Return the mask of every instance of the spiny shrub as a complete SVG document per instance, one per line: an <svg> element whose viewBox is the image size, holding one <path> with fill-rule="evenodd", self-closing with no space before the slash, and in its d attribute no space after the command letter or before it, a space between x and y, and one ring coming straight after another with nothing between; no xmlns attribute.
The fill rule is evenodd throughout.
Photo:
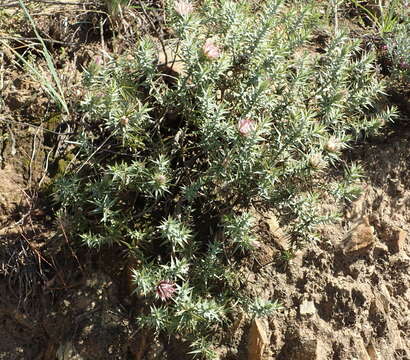
<svg viewBox="0 0 410 360"><path fill-rule="evenodd" d="M251 301L240 291L243 281L238 275L238 259L258 249L251 207L268 208L274 211L296 247L314 238L316 225L331 219L331 215L319 210L320 202L331 197L340 200L353 198L357 193L358 166L349 166L343 179L332 182L328 172L341 162L341 151L359 137L376 132L393 115L389 109L379 113L372 105L383 91L374 66L374 54L364 52L358 42L350 40L341 33L329 37L327 47L318 53L312 41L319 14L313 2L293 5L277 0L255 5L247 1L209 1L195 7L186 1L168 2L166 27L169 37L161 47L157 41L147 36L137 40L129 54L110 58L108 63L91 65L85 79L88 92L82 104L83 114L77 160L72 162L71 171L55 182L54 198L71 229L85 245L96 248L117 244L126 245L138 266L132 271L136 292L146 303L146 310L139 318L140 324L161 333L177 334L192 342L192 354L212 358L217 356L209 344L217 328L225 324L233 307L258 316L265 316L279 306L275 302Z"/></svg>
<svg viewBox="0 0 410 360"><path fill-rule="evenodd" d="M401 23L397 24L394 31L386 38L386 43L385 47L386 49L392 64L392 74L394 78L400 81L404 82L408 82L410 79L410 22L409 18L410 14L410 10L407 10L407 17Z"/></svg>

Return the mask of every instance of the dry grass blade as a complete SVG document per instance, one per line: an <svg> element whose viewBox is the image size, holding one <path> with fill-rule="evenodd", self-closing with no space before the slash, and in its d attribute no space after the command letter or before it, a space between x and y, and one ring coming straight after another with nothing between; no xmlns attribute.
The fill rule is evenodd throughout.
<svg viewBox="0 0 410 360"><path fill-rule="evenodd" d="M64 113L69 114L68 106L64 96L64 92L62 88L58 73L51 56L43 39L38 32L35 24L22 0L19 0L20 5L23 10L25 15L29 21L37 38L40 43L42 49L40 51L46 61L47 67L52 79L52 83L47 79L41 71L23 56L10 46L4 41L2 41L3 45L9 49L28 69L31 75L35 80L39 81L45 90L61 108Z"/></svg>
<svg viewBox="0 0 410 360"><path fill-rule="evenodd" d="M87 3L81 2L77 2L63 1L65 2L59 1L37 0L33 1L33 0L31 2L48 4L53 5L70 5L83 6L87 5ZM16 7L20 6L20 2L19 1L15 2L8 2L2 3L5 1L2 1L1 5L0 3L0 8L5 8Z"/></svg>

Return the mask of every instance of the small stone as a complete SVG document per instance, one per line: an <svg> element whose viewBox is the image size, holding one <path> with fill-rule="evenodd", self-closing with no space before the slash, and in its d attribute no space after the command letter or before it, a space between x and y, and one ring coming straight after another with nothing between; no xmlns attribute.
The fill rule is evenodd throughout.
<svg viewBox="0 0 410 360"><path fill-rule="evenodd" d="M391 329L388 336L389 340L388 342L393 349L402 347L404 343L404 340L403 340L401 331L397 329Z"/></svg>
<svg viewBox="0 0 410 360"><path fill-rule="evenodd" d="M269 340L266 331L267 326L263 322L261 319L254 318L252 322L249 335L248 350L248 360L261 360L266 347L269 345Z"/></svg>
<svg viewBox="0 0 410 360"><path fill-rule="evenodd" d="M375 241L374 228L369 224L369 220L367 216L365 216L346 234L345 238L341 242L340 246L344 254L353 253L365 249L369 249L373 245Z"/></svg>
<svg viewBox="0 0 410 360"><path fill-rule="evenodd" d="M397 228L399 229L394 229L392 238L390 244L389 242L389 247L393 253L399 253L404 251L407 234L406 230L401 229Z"/></svg>
<svg viewBox="0 0 410 360"><path fill-rule="evenodd" d="M367 352L369 356L370 360L380 360L380 359L377 352L375 347L373 343L370 343L367 347Z"/></svg>
<svg viewBox="0 0 410 360"><path fill-rule="evenodd" d="M316 313L317 311L317 310L313 301L304 300L300 306L300 314L301 316L306 315L312 315Z"/></svg>
<svg viewBox="0 0 410 360"><path fill-rule="evenodd" d="M268 224L269 230L272 236L276 246L280 249L279 250L285 251L289 250L289 243L286 235L282 228L280 227L276 217L272 212L266 214L266 223Z"/></svg>

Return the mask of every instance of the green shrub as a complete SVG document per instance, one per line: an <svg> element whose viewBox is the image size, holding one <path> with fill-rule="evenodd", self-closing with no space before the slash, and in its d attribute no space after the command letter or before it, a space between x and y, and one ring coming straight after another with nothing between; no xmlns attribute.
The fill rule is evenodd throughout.
<svg viewBox="0 0 410 360"><path fill-rule="evenodd" d="M408 17L410 14L410 10L409 13L404 21L397 25L394 32L387 37L386 38L386 43L385 47L391 61L392 67L392 74L394 78L405 83L410 80L410 21Z"/></svg>
<svg viewBox="0 0 410 360"><path fill-rule="evenodd" d="M139 265L132 271L136 291L145 302L146 310L139 318L140 322L158 333L177 334L192 342L193 354L211 358L216 356L209 344L216 329L226 323L231 309L239 307L254 315L265 316L278 307L275 302L267 303L259 299L250 301L240 289L244 286L238 270L240 258L258 250L251 207L268 208L274 211L296 247L315 238L315 226L333 218L320 210L320 203L331 195L338 200L351 199L357 194L359 167L353 164L341 181L331 181L330 171L341 164L341 152L359 137L374 133L392 116L392 110L378 112L373 105L383 90L374 67L374 54L364 52L358 42L352 41L341 33L330 39L324 52L315 52L311 43L319 14L314 5L287 5L281 1L270 1L256 8L248 1L204 1L202 6L195 9L176 7L169 1L167 10L167 32L173 35L163 43L168 55L159 55L160 45L149 36L139 39L129 54L113 58L105 65L96 64L90 68L85 80L89 90L83 104L82 132L76 140L80 145L71 172L56 181L54 198L71 229L85 245L98 248L105 245L121 244L126 246ZM157 64L165 56L167 63Z"/></svg>

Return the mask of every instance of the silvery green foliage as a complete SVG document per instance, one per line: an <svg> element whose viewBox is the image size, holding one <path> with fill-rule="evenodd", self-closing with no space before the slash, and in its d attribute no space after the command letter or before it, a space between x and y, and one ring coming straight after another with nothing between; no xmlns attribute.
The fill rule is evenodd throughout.
<svg viewBox="0 0 410 360"><path fill-rule="evenodd" d="M393 66L392 70L394 75L400 80L405 82L410 80L410 22L409 18L410 12L409 10L407 10L408 14L404 21L398 24L395 28L395 30L386 40L387 45L386 45L388 54Z"/></svg>
<svg viewBox="0 0 410 360"><path fill-rule="evenodd" d="M276 311L282 308L282 306L278 303L276 301L272 301L264 300L260 298L257 297L251 301L247 301L247 309L248 313L255 317L265 317L270 315Z"/></svg>
<svg viewBox="0 0 410 360"><path fill-rule="evenodd" d="M261 206L273 209L297 246L314 237L316 225L331 220L332 214L322 214L317 207L324 198L351 199L357 195L358 165L348 167L343 181L332 181L328 173L331 168L341 165L340 154L358 137L377 132L380 126L391 119L392 110L378 111L373 105L383 91L374 64L374 55L363 51L357 43L341 33L330 37L324 52L316 52L311 45L318 13L314 3L290 8L282 1L272 0L254 10L248 1L207 1L191 12L180 6L175 10L169 1L167 24L175 38L166 40L168 64L158 64L160 46L149 37L139 39L129 55L108 59L105 65L95 64L85 78L89 91L82 105L84 113L78 158L81 162L73 175L56 181L55 199L71 222L74 230L86 245L94 247L111 244L125 244L140 265L133 274L137 295L146 300L146 312L139 317L140 323L160 333L177 334L193 341L193 354L211 358L216 354L205 346L211 339L205 339L225 322L231 305L241 306L241 280L237 270L236 259L258 249L253 220L248 208ZM277 303L257 302L243 308L255 314L266 315L277 307ZM170 291L157 299L158 286L167 287Z"/></svg>

